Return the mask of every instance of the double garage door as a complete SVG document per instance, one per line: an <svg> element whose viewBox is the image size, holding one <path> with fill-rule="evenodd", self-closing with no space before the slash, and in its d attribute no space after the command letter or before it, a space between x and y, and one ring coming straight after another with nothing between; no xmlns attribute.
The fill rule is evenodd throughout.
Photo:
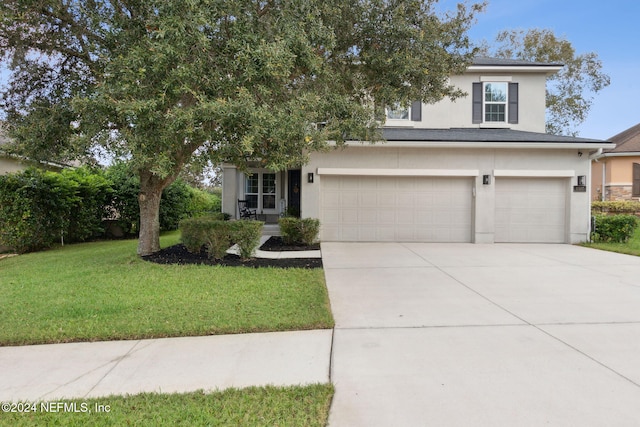
<svg viewBox="0 0 640 427"><path fill-rule="evenodd" d="M327 175L322 178L320 203L321 207L322 240L330 241L471 242L473 229L473 177L405 177L383 176L335 176ZM495 179L495 242L534 242L561 243L566 241L566 207L567 191L566 180L553 178L501 178Z"/></svg>
<svg viewBox="0 0 640 427"><path fill-rule="evenodd" d="M324 176L322 180L321 210L322 238L328 241L408 241L431 242L471 242L472 195L472 182L470 178L428 177L352 176Z"/></svg>

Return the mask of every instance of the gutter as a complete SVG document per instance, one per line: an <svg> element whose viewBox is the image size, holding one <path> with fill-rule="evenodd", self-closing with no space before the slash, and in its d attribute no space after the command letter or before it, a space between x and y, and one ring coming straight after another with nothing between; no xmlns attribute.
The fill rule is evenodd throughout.
<svg viewBox="0 0 640 427"><path fill-rule="evenodd" d="M469 141L391 141L387 140L376 143L357 141L345 141L344 146L384 147L399 148L417 148L422 147L445 148L507 148L530 149L580 149L589 150L596 149L601 150L605 148L614 148L616 144L605 142L590 142L586 143L582 142L491 142ZM333 140L327 143L331 146L337 145Z"/></svg>

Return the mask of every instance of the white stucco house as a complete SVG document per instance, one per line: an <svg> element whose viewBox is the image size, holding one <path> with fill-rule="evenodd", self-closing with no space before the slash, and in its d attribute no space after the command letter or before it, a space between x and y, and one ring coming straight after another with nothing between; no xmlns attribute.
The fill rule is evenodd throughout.
<svg viewBox="0 0 640 427"><path fill-rule="evenodd" d="M470 242L475 243L520 242L571 243L587 240L590 224L590 156L602 149L615 147L611 143L601 140L550 135L545 133L545 87L547 75L559 71L563 65L478 57L463 75L451 76L451 82L469 95L454 102L448 99L435 104L415 103L406 111L390 111L383 132L385 142L373 144L351 140L346 147L311 155L310 162L294 170L277 172L256 168L251 176L242 175L231 163L223 165L223 211L238 219L238 199L246 200L266 221L275 221L286 207L304 217L320 218L321 225L320 240L325 241Z"/></svg>

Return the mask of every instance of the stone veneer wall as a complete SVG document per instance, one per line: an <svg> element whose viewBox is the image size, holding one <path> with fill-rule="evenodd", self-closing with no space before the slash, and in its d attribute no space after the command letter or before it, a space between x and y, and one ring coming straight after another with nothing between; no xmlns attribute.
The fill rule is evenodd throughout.
<svg viewBox="0 0 640 427"><path fill-rule="evenodd" d="M620 185L618 186L607 186L606 200L610 201L625 200L632 200L632 185Z"/></svg>

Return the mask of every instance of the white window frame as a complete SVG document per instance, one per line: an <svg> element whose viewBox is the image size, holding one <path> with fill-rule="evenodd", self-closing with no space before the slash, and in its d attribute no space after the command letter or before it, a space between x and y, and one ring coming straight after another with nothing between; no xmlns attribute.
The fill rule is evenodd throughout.
<svg viewBox="0 0 640 427"><path fill-rule="evenodd" d="M256 196L257 201L256 206L252 205L248 205L251 209L255 209L259 213L263 213L267 214L278 213L278 195L279 191L278 184L278 173L270 170L263 169L261 170L251 170L251 176L247 174L244 175L243 186L243 198L248 201L248 196ZM265 175L274 175L274 192L272 193L266 192L264 187L265 181L264 179ZM249 180L254 177L257 177L257 192L249 192L247 187ZM274 202L274 206L271 208L265 208L264 198L273 194Z"/></svg>
<svg viewBox="0 0 640 427"><path fill-rule="evenodd" d="M411 121L411 105L406 108L400 108L400 106L396 104L394 108L387 106L385 110L386 121L390 121L407 122ZM401 112L403 112L406 111L406 118L402 118L390 117L390 114Z"/></svg>
<svg viewBox="0 0 640 427"><path fill-rule="evenodd" d="M508 82L502 81L485 81L482 86L483 108L483 123L491 123L504 124L508 123L508 114L509 86ZM487 85L499 85L504 85L504 92L505 96L504 101L486 101ZM488 112L487 107L494 105L504 105L504 112L500 113ZM487 114L503 114L503 120L487 120Z"/></svg>

